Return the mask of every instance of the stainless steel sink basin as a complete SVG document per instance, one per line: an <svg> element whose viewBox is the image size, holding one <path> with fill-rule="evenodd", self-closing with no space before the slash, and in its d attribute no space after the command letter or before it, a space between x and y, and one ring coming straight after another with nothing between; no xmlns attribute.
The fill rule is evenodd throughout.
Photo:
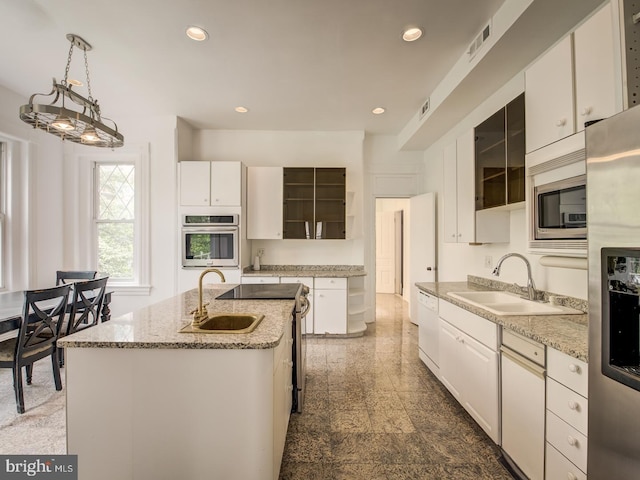
<svg viewBox="0 0 640 480"><path fill-rule="evenodd" d="M521 297L512 293L500 291L472 291L468 292L452 292L447 295L464 302L479 307L498 315L549 315L572 314L581 314L585 312L568 307L546 303L535 302Z"/></svg>
<svg viewBox="0 0 640 480"><path fill-rule="evenodd" d="M253 331L263 319L265 315L259 314L233 313L219 313L210 315L207 319L196 325L192 324L188 324L179 331L182 333L210 333L214 334L227 333L249 333Z"/></svg>

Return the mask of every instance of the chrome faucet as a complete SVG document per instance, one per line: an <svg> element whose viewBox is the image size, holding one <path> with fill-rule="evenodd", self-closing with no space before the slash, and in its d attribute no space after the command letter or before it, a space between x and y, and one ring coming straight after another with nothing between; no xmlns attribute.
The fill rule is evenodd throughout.
<svg viewBox="0 0 640 480"><path fill-rule="evenodd" d="M539 293L535 287L534 281L532 277L531 268L529 261L523 255L516 253L508 253L499 259L492 273L495 276L499 276L501 266L504 260L510 257L515 257L519 258L524 261L527 268L527 274L528 276L526 289L528 294L529 300L535 301L538 299ZM516 283L515 283L515 287L522 288Z"/></svg>
<svg viewBox="0 0 640 480"><path fill-rule="evenodd" d="M192 325L198 325L208 318L208 313L206 307L208 303L203 305L202 294L202 285L204 276L209 273L214 272L218 274L223 284L226 280L223 273L219 270L215 268L208 268L203 271L199 277L198 286L198 309L193 311L193 318Z"/></svg>

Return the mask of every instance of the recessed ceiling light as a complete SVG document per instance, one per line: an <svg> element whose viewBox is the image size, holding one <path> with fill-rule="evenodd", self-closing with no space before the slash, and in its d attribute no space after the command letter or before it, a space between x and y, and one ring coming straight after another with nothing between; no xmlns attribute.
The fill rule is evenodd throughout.
<svg viewBox="0 0 640 480"><path fill-rule="evenodd" d="M372 110L372 112L373 114L378 115L385 113L385 108L381 107L377 107Z"/></svg>
<svg viewBox="0 0 640 480"><path fill-rule="evenodd" d="M236 106L234 110L239 113L247 113L248 111L248 109L242 106L238 106L237 108Z"/></svg>
<svg viewBox="0 0 640 480"><path fill-rule="evenodd" d="M412 42L419 39L422 35L422 29L421 29L417 27L412 27L404 30L402 37L403 40L408 42Z"/></svg>
<svg viewBox="0 0 640 480"><path fill-rule="evenodd" d="M186 30L186 35L193 40L198 41L203 41L208 39L208 34L205 30L200 27L194 26L189 26Z"/></svg>

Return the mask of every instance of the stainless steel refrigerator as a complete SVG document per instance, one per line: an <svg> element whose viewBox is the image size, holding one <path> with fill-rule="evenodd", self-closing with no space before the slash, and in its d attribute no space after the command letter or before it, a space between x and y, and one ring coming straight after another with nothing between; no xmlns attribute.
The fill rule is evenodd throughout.
<svg viewBox="0 0 640 480"><path fill-rule="evenodd" d="M640 478L640 141L640 105L586 128L587 164L587 206L589 265L589 371L588 480L627 480Z"/></svg>

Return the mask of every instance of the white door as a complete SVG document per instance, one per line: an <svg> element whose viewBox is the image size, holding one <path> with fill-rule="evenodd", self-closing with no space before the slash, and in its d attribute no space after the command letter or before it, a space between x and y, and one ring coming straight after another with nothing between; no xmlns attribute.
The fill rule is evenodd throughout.
<svg viewBox="0 0 640 480"><path fill-rule="evenodd" d="M376 212L376 293L395 293L395 212Z"/></svg>
<svg viewBox="0 0 640 480"><path fill-rule="evenodd" d="M416 282L436 282L436 217L435 192L418 195L410 198L409 221L409 286L411 290L410 303L410 317L414 323L418 321L418 307Z"/></svg>

